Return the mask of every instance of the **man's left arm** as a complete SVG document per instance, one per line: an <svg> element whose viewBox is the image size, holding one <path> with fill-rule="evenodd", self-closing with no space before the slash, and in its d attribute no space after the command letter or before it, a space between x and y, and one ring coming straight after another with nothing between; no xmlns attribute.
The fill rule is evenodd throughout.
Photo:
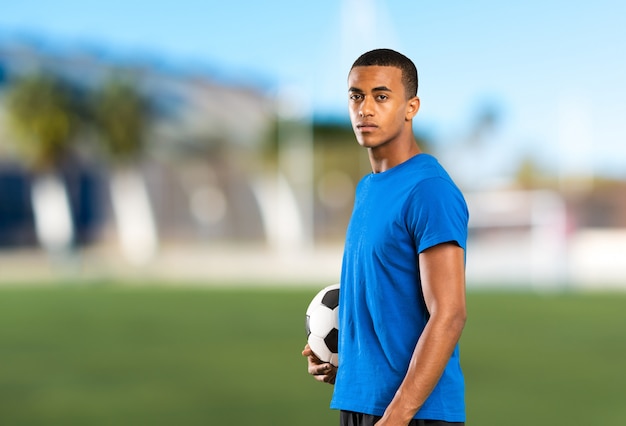
<svg viewBox="0 0 626 426"><path fill-rule="evenodd" d="M465 280L465 268L464 249L453 243L443 243L424 250L419 256L419 264L423 294L430 318L415 348L405 377L394 397L377 426L407 425L428 397L438 382L459 340L466 321Z"/></svg>

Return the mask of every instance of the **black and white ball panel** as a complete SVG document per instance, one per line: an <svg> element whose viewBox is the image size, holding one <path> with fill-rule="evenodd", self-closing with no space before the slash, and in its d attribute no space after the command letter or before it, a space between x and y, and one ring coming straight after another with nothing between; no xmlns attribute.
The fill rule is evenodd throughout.
<svg viewBox="0 0 626 426"><path fill-rule="evenodd" d="M325 362L329 362L337 366L338 364L338 316L339 294L339 284L334 284L323 289L313 298L306 312L306 330L308 343L312 350L319 359Z"/></svg>

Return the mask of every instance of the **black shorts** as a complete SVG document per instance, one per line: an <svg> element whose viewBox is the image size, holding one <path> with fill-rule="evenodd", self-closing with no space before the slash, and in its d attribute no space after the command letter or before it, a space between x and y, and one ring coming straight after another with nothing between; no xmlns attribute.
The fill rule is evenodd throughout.
<svg viewBox="0 0 626 426"><path fill-rule="evenodd" d="M381 417L341 410L340 415L340 426L373 426ZM436 420L421 420L413 419L409 424L409 426L464 426L465 422L448 422Z"/></svg>

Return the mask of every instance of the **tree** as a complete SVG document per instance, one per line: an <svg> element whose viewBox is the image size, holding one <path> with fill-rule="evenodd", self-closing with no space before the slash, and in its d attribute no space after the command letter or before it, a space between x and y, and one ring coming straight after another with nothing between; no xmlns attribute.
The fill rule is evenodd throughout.
<svg viewBox="0 0 626 426"><path fill-rule="evenodd" d="M110 77L95 93L93 105L94 121L97 130L101 138L102 144L112 162L118 165L129 165L137 162L143 151L144 134L149 115L149 105L146 99L139 93L135 85L130 80L119 77Z"/></svg>
<svg viewBox="0 0 626 426"><path fill-rule="evenodd" d="M69 250L73 244L74 228L68 194L65 183L59 175L59 165L70 149L77 128L78 120L77 107L70 84L51 74L38 73L20 77L9 85L7 96L7 109L9 124L14 133L18 151L34 174L31 190L31 198L37 236L41 245L53 254L60 254Z"/></svg>
<svg viewBox="0 0 626 426"><path fill-rule="evenodd" d="M117 76L114 76L104 82L94 94L93 103L93 122L100 141L113 165L110 183L111 198L119 235L122 251L131 262L142 265L154 255L158 244L156 226L145 181L138 170L138 162L143 152L145 133L151 114L149 102L137 89L137 82Z"/></svg>

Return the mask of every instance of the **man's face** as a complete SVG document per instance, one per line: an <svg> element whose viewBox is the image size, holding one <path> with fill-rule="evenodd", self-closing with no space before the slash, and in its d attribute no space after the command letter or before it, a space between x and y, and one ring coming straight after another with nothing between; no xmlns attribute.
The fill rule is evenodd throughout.
<svg viewBox="0 0 626 426"><path fill-rule="evenodd" d="M408 117L407 112L409 108L409 103L406 98L404 86L402 82L402 72L399 68L386 66L360 66L352 68L348 78L349 98L349 109L352 126L358 142L362 146L368 148L375 148L392 141L400 135L404 129Z"/></svg>

